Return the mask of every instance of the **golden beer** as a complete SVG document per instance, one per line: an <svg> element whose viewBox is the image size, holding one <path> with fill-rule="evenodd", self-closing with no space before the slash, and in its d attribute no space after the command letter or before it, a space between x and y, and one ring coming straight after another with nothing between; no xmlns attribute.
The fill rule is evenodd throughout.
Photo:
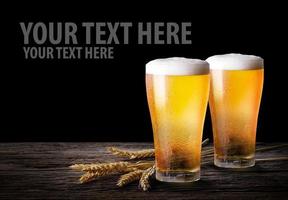
<svg viewBox="0 0 288 200"><path fill-rule="evenodd" d="M214 157L214 163L216 166L228 168L241 168L254 166L255 162L254 158L256 137L257 122L263 85L264 72L263 63L263 59L259 57L237 54L228 54L210 57L206 60L210 63L211 71L211 88L209 102L212 120L214 141L214 148L215 152Z"/></svg>
<svg viewBox="0 0 288 200"><path fill-rule="evenodd" d="M200 167L201 149L202 133L204 121L209 94L209 66L207 62L193 59L177 58L169 58L165 59L159 59L149 62L146 66L146 85L149 108L152 122L154 139L156 166L156 178L161 181L170 182L189 182L199 180L200 176Z"/></svg>

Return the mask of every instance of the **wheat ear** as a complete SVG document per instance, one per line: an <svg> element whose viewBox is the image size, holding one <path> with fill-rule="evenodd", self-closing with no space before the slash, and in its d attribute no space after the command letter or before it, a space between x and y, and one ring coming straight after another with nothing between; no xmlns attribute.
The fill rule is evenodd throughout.
<svg viewBox="0 0 288 200"><path fill-rule="evenodd" d="M108 150L114 155L120 156L121 157L125 157L129 159L138 159L145 158L154 157L155 153L154 154L154 149L148 149L136 151L124 150L118 149L120 148L112 147L108 147Z"/></svg>
<svg viewBox="0 0 288 200"><path fill-rule="evenodd" d="M119 162L108 163L92 164L87 164L83 166L81 170L83 171L90 172L103 172L103 171L111 173L112 172L120 172L124 170L129 166L129 162L125 162L121 161Z"/></svg>
<svg viewBox="0 0 288 200"><path fill-rule="evenodd" d="M68 166L72 169L82 171L83 167L84 167L88 164L74 164L70 166Z"/></svg>
<svg viewBox="0 0 288 200"><path fill-rule="evenodd" d="M125 157L129 159L138 159L154 157L155 155L155 150L153 149L146 149L137 151L123 150L116 147L108 147L107 149L114 155L120 156L121 157ZM208 138L204 140L203 139L202 146L208 145L207 144L209 143L209 139Z"/></svg>
<svg viewBox="0 0 288 200"><path fill-rule="evenodd" d="M117 183L117 186L122 187L130 183L140 179L144 170L135 170L137 171L133 171L123 175L120 177Z"/></svg>
<svg viewBox="0 0 288 200"><path fill-rule="evenodd" d="M149 168L144 171L139 182L139 187L144 191L148 191L146 190L150 189L151 186L149 181L152 176L155 172L156 167L155 166L154 164L153 166Z"/></svg>
<svg viewBox="0 0 288 200"><path fill-rule="evenodd" d="M79 180L81 184L82 183L85 183L93 181L98 177L105 176L105 175L109 175L112 173L105 171L101 171L103 172L88 172L81 176Z"/></svg>

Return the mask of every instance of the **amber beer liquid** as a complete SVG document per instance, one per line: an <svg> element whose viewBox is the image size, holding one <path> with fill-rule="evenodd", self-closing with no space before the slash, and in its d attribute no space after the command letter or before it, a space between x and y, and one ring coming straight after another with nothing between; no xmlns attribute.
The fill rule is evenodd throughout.
<svg viewBox="0 0 288 200"><path fill-rule="evenodd" d="M146 85L149 108L152 122L153 129L156 165L156 178L161 181L170 182L192 182L200 179L200 166L202 133L207 104L209 95L209 64L201 60L182 58L155 59L146 65Z"/></svg>
<svg viewBox="0 0 288 200"><path fill-rule="evenodd" d="M214 148L215 152L214 157L214 163L216 166L228 168L242 168L254 166L255 162L254 158L256 137L257 122L263 85L264 71L263 59L259 57L255 56L236 54L226 54L224 55L213 56L207 59L210 65L211 71L211 87L209 103L212 119L214 142Z"/></svg>

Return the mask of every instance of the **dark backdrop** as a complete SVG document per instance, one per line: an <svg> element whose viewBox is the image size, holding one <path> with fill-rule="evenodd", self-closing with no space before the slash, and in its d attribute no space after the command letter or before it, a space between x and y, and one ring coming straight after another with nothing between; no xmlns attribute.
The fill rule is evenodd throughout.
<svg viewBox="0 0 288 200"><path fill-rule="evenodd" d="M50 3L41 5L35 2L36 4L19 5L5 15L5 29L1 30L4 35L5 53L2 53L2 89L1 93L2 105L1 141L152 141L152 132L145 91L145 63L152 59L163 57L180 56L204 59L212 55L232 52L257 55L265 58L265 81L258 126L257 141L280 141L287 140L286 134L285 97L287 83L285 69L287 64L283 60L287 55L280 49L286 46L287 36L284 13L278 12L278 7L264 7L245 4L240 7L236 5L229 5L221 10L215 9L211 11L204 7L189 5L175 6L172 10L161 7L145 6L139 3L130 7L115 5L86 4L81 6L81 2L62 5ZM19 25L21 21L65 22L69 21L76 22L89 21L93 22L104 21L123 21L142 22L172 21L176 22L187 21L192 21L192 45L148 45L140 46L136 44L115 46L115 60L25 60L21 47L23 43L23 37ZM205 137L212 137L211 124L209 110L207 110L204 132Z"/></svg>

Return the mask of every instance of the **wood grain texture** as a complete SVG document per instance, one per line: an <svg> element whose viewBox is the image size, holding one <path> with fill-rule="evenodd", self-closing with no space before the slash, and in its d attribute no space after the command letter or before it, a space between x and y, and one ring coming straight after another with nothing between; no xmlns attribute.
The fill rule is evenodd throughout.
<svg viewBox="0 0 288 200"><path fill-rule="evenodd" d="M105 162L121 160L106 151L106 147L113 146L134 150L153 147L151 143L0 143L0 199L94 199L150 199L148 200L157 199L161 200L172 199L278 199L288 199L288 161L267 161L257 162L255 167L247 169L235 170L220 169L210 164L201 167L201 180L195 183L181 184L173 184L157 182L152 183L152 189L148 192L142 192L137 188L139 183L135 183L123 188L118 188L116 185L119 176L114 176L103 177L94 182L86 184L79 184L78 179L81 173L72 170L68 168L69 165L77 163ZM288 154L287 147L281 148L258 153L256 157L261 158L285 156ZM259 144L258 147L276 145L274 144Z"/></svg>

